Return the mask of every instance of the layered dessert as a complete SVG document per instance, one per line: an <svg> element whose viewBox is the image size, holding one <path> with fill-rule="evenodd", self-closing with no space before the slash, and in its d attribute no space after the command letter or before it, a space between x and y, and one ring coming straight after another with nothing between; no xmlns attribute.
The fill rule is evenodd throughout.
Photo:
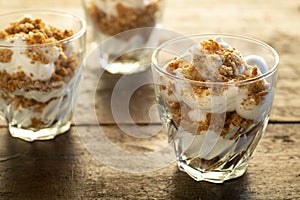
<svg viewBox="0 0 300 200"><path fill-rule="evenodd" d="M163 0L85 0L85 8L86 16L91 28L91 45L98 45L106 50L102 52L101 63L107 63L103 68L107 71L114 74L127 74L136 73L144 70L149 67L148 60L149 52L146 48L149 46L154 46L158 41L158 36L155 32L155 29L160 23L162 13Z"/></svg>
<svg viewBox="0 0 300 200"><path fill-rule="evenodd" d="M71 111L71 95L74 79L78 65L78 60L75 54L72 43L66 42L60 42L73 35L73 30L63 30L46 24L41 18L33 18L28 15L18 21L10 23L4 30L0 30L0 113L8 119L9 125L19 128L34 130L50 127L54 124L63 121L70 121Z"/></svg>
<svg viewBox="0 0 300 200"><path fill-rule="evenodd" d="M145 27L154 27L157 23L160 14L161 4L161 0L92 0L86 7L88 15L90 16L94 26L102 33L108 36L112 36L124 31L136 28Z"/></svg>
<svg viewBox="0 0 300 200"><path fill-rule="evenodd" d="M188 166L203 172L212 171L218 168L229 170L239 162L245 153L250 153L249 148L254 148L257 138L257 134L266 124L274 93L265 79L259 79L260 76L268 71L268 67L263 58L255 55L248 55L244 57L236 48L232 47L224 41L222 37L216 37L216 38L203 41L191 47L182 55L175 58L161 69L164 74L158 77L159 86L157 89L159 95L158 100L162 106L162 118L167 126L170 138L174 141L177 158L184 165Z"/></svg>

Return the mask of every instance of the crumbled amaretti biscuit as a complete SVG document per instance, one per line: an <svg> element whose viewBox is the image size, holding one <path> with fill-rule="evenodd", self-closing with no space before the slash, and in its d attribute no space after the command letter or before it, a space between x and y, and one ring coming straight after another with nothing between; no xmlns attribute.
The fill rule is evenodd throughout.
<svg viewBox="0 0 300 200"><path fill-rule="evenodd" d="M101 32L107 35L114 35L124 31L136 28L145 27L153 27L156 23L156 19L160 8L159 1L155 1L151 2L143 8L131 8L124 6L121 2L116 4L117 15L113 15L107 14L105 11L98 9L94 2L93 2L88 6L87 11L91 18L94 26L98 28Z"/></svg>
<svg viewBox="0 0 300 200"><path fill-rule="evenodd" d="M13 53L13 51L9 49L0 49L0 62L5 63L9 63L11 60Z"/></svg>
<svg viewBox="0 0 300 200"><path fill-rule="evenodd" d="M29 44L42 44L56 42L64 39L69 37L73 35L73 31L71 30L62 30L54 27L50 25L46 25L44 21L42 19L38 18L25 17L20 20L15 22L10 23L10 25L5 29L1 31L0 32L0 39L3 39L11 35L20 34L24 34L28 37L24 40Z"/></svg>
<svg viewBox="0 0 300 200"><path fill-rule="evenodd" d="M59 48L60 51L62 51L63 45L57 42L72 36L74 31L70 30L61 30L50 25L45 24L42 19L38 18L25 17L20 20L16 22L12 22L8 27L0 32L0 40L5 40L3 39L9 38L17 34L23 35L23 41L30 45L43 44L51 44L55 43L55 46ZM32 62L39 61L44 64L48 64L49 60L45 57L43 52L41 52L41 47L32 47L28 46L28 48L26 51L26 55L34 61ZM13 39L11 42L14 43Z"/></svg>

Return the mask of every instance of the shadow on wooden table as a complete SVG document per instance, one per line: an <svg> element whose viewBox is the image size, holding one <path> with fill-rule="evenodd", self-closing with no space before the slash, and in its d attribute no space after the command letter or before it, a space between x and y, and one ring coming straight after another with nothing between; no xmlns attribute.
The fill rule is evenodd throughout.
<svg viewBox="0 0 300 200"><path fill-rule="evenodd" d="M146 71L134 74L128 75L111 74L104 72L100 78L95 96L96 104L96 111L99 122L104 124L121 123L129 123L146 124L151 122L151 119L149 117L149 109L156 109L155 103L155 92L154 94L152 75L150 69L146 70ZM153 115L152 123L160 123L157 110Z"/></svg>
<svg viewBox="0 0 300 200"><path fill-rule="evenodd" d="M0 154L0 193L1 199L56 199L65 195L72 196L70 194L74 189L72 177L77 162L73 152L74 147L73 140L68 132L50 141L38 141L31 143L27 142L11 137L7 131L2 133L0 136L1 143Z"/></svg>
<svg viewBox="0 0 300 200"><path fill-rule="evenodd" d="M173 178L173 183L175 186L174 190L172 194L174 199L189 199L196 199L207 200L220 199L224 200L228 199L232 200L237 199L245 199L245 200L250 198L249 192L246 187L247 183L247 173L242 176L242 177L228 181L222 184L216 184L205 182L198 182L194 180L185 173L178 170L174 173Z"/></svg>

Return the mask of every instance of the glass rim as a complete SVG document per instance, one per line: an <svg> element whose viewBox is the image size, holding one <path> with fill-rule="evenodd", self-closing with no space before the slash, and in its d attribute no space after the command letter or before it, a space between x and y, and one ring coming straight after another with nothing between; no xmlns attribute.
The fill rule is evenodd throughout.
<svg viewBox="0 0 300 200"><path fill-rule="evenodd" d="M260 40L245 36L233 34L213 33L209 33L205 34L194 34L182 36L180 36L164 42L155 49L151 57L152 66L161 73L175 80L178 80L193 83L191 84L218 85L228 85L245 84L257 81L268 77L275 73L278 69L279 61L279 56L276 50L272 47L266 43L261 41ZM198 81L186 78L179 77L162 70L160 66L159 68L157 57L160 51L164 50L164 48L173 43L185 39L190 38L190 39L198 37L216 37L218 36L223 36L229 38L242 39L242 40L258 44L262 46L271 51L274 56L275 60L273 65L267 72L255 77L248 79L244 80L240 80L232 82L203 81Z"/></svg>
<svg viewBox="0 0 300 200"><path fill-rule="evenodd" d="M77 39L84 35L86 32L86 23L84 19L83 18L67 12L51 9L20 9L22 10L17 10L10 12L0 14L0 19L1 21L1 17L5 17L7 16L20 14L27 15L39 13L44 14L50 13L48 14L58 14L58 15L66 17L80 23L80 29L77 31L71 36L55 42L51 42L42 44L27 44L17 45L13 44L9 45L10 44L5 44L5 45L0 43L0 47L9 48L13 48L11 47L18 48L24 48L29 46L32 47L40 47L58 44L61 44L69 42ZM10 23L12 22L8 22L8 26Z"/></svg>

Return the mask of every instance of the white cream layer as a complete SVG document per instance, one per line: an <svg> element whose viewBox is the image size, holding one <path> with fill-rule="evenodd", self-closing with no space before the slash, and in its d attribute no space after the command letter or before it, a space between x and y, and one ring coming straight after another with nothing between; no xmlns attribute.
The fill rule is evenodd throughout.
<svg viewBox="0 0 300 200"><path fill-rule="evenodd" d="M17 34L13 36L4 40L0 40L0 45L5 45L9 46L13 43L16 47L10 47L9 49L13 51L13 54L10 63L4 63L0 62L0 71L5 70L10 74L22 71L28 76L32 78L33 80L37 80L46 81L50 79L52 75L55 70L54 62L58 59L60 53L58 48L54 46L48 47L39 47L42 51L44 56L49 60L49 64L43 64L39 61L32 62L32 59L26 56L26 43L23 41L25 36L27 35ZM25 47L18 47L23 46Z"/></svg>
<svg viewBox="0 0 300 200"><path fill-rule="evenodd" d="M248 136L244 135L240 137L235 140L226 139L221 137L220 135L215 133L211 131L207 131L201 135L194 135L188 132L183 130L179 130L175 138L175 145L180 146L181 152L181 156L185 156L189 158L193 158L198 157L208 160L210 160L216 157L222 157L227 154L233 151L238 152L242 151L243 147L245 150L249 144L254 136Z"/></svg>
<svg viewBox="0 0 300 200"><path fill-rule="evenodd" d="M64 97L65 98L54 99L49 102L44 108L42 112L36 112L34 106L29 108L18 107L17 109L11 107L11 105L8 107L4 108L0 108L1 110L4 109L4 114L5 115L10 116L13 120L13 121L18 123L18 126L26 127L30 127L33 125L31 119L36 118L42 121L47 127L47 125L51 125L54 121L59 119L63 116L69 117L72 107L71 100L72 96L73 95L69 94ZM7 111L12 112L9 114L5 114Z"/></svg>

